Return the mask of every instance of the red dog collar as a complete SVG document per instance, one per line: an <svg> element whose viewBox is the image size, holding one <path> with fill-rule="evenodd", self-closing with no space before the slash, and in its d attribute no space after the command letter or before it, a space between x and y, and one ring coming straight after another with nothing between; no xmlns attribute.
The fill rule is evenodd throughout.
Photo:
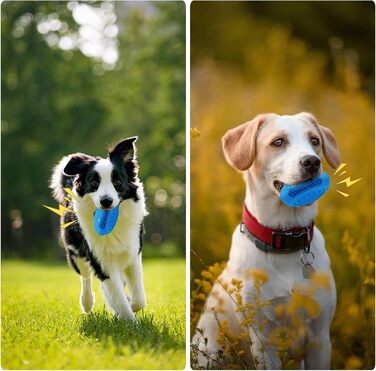
<svg viewBox="0 0 376 371"><path fill-rule="evenodd" d="M258 248L265 252L282 253L291 253L303 249L307 252L309 252L310 244L313 238L314 230L314 221L306 228L299 227L283 230L271 229L260 224L254 216L250 213L245 204L244 203L243 214L243 221L240 226L240 231L246 234L248 238L252 240Z"/></svg>

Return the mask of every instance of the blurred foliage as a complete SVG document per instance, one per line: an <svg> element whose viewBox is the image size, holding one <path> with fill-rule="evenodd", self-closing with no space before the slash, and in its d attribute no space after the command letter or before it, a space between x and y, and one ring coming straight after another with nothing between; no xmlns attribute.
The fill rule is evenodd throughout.
<svg viewBox="0 0 376 371"><path fill-rule="evenodd" d="M246 78L252 63L247 57L247 50L256 48L266 42L268 31L271 26L282 26L293 36L304 40L305 45L312 51L323 51L328 58L324 68L326 78L332 82L331 78L335 69L335 56L338 51L344 51L346 59L351 63L356 63L360 71L362 86L374 95L374 67L375 57L374 50L368 46L375 43L374 21L375 17L374 3L370 1L351 2L345 1L337 1L335 5L325 1L250 1L244 2L233 1L229 2L207 2L194 2L191 8L191 51L193 64L206 57L218 62L224 62L245 72L242 77ZM269 61L269 56L259 49L263 54L265 62ZM215 17L216 22L207 22L208 17ZM230 14L236 16L236 23L231 19ZM257 39L256 45L253 39Z"/></svg>
<svg viewBox="0 0 376 371"><path fill-rule="evenodd" d="M202 271L199 278L194 279L194 288L191 295L191 334L195 334L198 321L200 317L200 313L209 294L212 290L211 299L213 313L218 324L218 332L216 340L222 352L218 352L218 359L214 358L207 348L207 335L203 328L197 327L197 331L203 336L205 346L200 346L196 343L191 343L191 365L193 369L202 369L203 359L210 369L243 369L271 369L267 365L266 360L270 362L274 369L299 369L307 351L321 346L311 339L306 340L309 331L308 322L318 317L321 311L320 304L317 299L325 290L331 290L329 273L315 272L312 277L306 285L300 284L294 285L291 296L280 301L277 305L271 301L262 298L263 286L269 279L267 272L261 269L250 269L236 278L221 276L221 271L225 268L224 264L215 264ZM279 325L268 330L268 335L259 339L263 338L260 354L256 355L253 351L249 352L249 348L253 342L249 332L256 328L262 334L270 325L267 312L272 313ZM235 331L229 325L229 321L226 317L226 311L225 304L226 300L232 302L240 319L239 330ZM280 364L275 364L270 357L273 354L266 351L266 347L274 347L276 354L280 360ZM255 290L251 293L243 282L252 280ZM245 299L245 295L250 296L251 301Z"/></svg>
<svg viewBox="0 0 376 371"><path fill-rule="evenodd" d="M54 204L47 186L51 167L64 155L78 151L101 156L106 156L106 146L128 136L138 135L138 155L140 166L140 178L144 182L150 215L146 220L146 242L156 248L165 242L176 245L180 255L185 253L185 8L184 2L116 2L94 2L90 4L91 9L114 9L110 15L120 33L111 42L117 47L118 61L113 65L105 64L98 58L84 56L78 48L63 48L59 42L64 37L79 38L84 32L71 10L81 2L9 2L2 3L2 212L3 255L59 255L57 245L58 217L42 208L42 204ZM45 31L41 25L46 20L55 22L50 30Z"/></svg>
<svg viewBox="0 0 376 371"><path fill-rule="evenodd" d="M330 256L338 293L337 311L332 326L333 368L374 368L374 180L374 105L372 93L365 88L367 79L374 83L373 74L365 77L367 69L360 70L360 66L373 62L358 62L354 55L368 56L357 51L368 49L369 53L374 53L374 45L357 30L368 29L374 35L373 3L348 3L346 17L342 10L328 23L328 15L341 7L335 3L307 5L307 9L315 9L315 13L295 11L302 5L286 4L285 15L289 7L296 16L291 25L322 15L316 26L322 34L325 29L330 52L324 47L313 49L313 41L307 33L293 34L292 28L275 21L271 5L267 15L258 18L247 3L201 3L193 2L192 11L191 126L195 128L191 140L191 248L195 250L207 265L227 259L233 230L240 221L245 192L243 180L226 162L222 153L221 138L227 130L248 120L262 112L275 112L281 114L292 114L305 110L313 113L323 125L328 126L335 133L347 171L347 176L364 179L349 189L344 184L336 185L343 177L332 176L332 188L319 202L319 212L315 222L325 236L327 249ZM196 278L205 266L192 254L192 276ZM354 50L346 45L348 31L342 30L347 23L355 38ZM347 18L353 18L349 12L358 15L357 29ZM351 194L346 198L337 193L336 189ZM331 36L341 41L330 45ZM334 173L327 165L326 172Z"/></svg>

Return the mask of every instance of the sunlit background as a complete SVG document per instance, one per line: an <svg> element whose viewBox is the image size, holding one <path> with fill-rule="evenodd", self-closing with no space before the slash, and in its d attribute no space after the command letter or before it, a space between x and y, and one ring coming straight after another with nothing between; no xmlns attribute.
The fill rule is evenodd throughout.
<svg viewBox="0 0 376 371"><path fill-rule="evenodd" d="M348 188L343 184L337 184L343 177L334 176L333 171L325 165L332 179L332 189L319 201L319 213L315 222L324 234L337 286L337 310L331 329L333 350L332 367L336 369L372 369L374 365L374 106L374 4L370 2L265 2L193 2L191 8L191 125L194 129L191 141L191 247L202 260L191 254L192 283L206 265L227 260L233 231L240 221L245 193L242 176L227 164L222 153L221 138L227 130L245 122L262 112L275 112L281 114L293 114L303 111L311 111L322 124L332 129L338 141L348 176L364 179ZM343 191L350 194L346 199L335 190ZM192 318L199 318L194 312Z"/></svg>
<svg viewBox="0 0 376 371"><path fill-rule="evenodd" d="M41 207L45 204L57 207L50 194L48 183L52 166L64 155L75 152L106 156L106 146L128 136L138 135L138 155L140 166L140 178L144 182L150 216L146 218L145 256L184 256L185 249L185 4L177 2L39 2L17 1L2 3L2 257L30 257L63 258L64 254L58 243L59 217Z"/></svg>

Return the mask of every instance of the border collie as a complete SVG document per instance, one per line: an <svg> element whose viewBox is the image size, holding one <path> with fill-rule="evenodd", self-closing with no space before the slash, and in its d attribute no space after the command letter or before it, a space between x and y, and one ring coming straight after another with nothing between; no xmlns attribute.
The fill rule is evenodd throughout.
<svg viewBox="0 0 376 371"><path fill-rule="evenodd" d="M65 228L60 228L68 262L80 275L82 287L80 298L80 304L83 312L88 313L93 308L94 302L91 277L92 272L100 279L103 293L106 304L114 314L120 318L135 320L134 312L143 308L146 303L143 282L141 251L142 247L143 219L147 214L144 195L143 186L138 177L138 167L135 143L138 137L132 137L121 141L113 147L109 149L107 158L95 157L81 153L76 153L63 157L53 170L50 187L53 191L54 198L62 205L73 210L74 213L66 211L61 218L61 225L73 222ZM93 216L96 208L108 210L119 206L119 215L117 223L112 232L107 235L101 236L94 231ZM64 192L64 188L70 188L76 197L72 197ZM125 288L128 284L130 298L126 296Z"/></svg>

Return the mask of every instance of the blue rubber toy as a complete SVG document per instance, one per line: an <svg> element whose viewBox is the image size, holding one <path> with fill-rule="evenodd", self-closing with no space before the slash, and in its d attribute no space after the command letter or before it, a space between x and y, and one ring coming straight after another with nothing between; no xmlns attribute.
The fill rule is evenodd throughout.
<svg viewBox="0 0 376 371"><path fill-rule="evenodd" d="M94 215L94 228L97 234L101 236L107 235L112 232L117 222L117 221L119 214L119 206L117 206L117 207L110 210L104 210L96 208Z"/></svg>
<svg viewBox="0 0 376 371"><path fill-rule="evenodd" d="M328 191L330 183L330 178L328 174L322 173L320 176L312 180L295 185L289 185L285 184L282 188L280 192L280 198L283 203L290 207L295 207L306 206L312 203L318 199Z"/></svg>

